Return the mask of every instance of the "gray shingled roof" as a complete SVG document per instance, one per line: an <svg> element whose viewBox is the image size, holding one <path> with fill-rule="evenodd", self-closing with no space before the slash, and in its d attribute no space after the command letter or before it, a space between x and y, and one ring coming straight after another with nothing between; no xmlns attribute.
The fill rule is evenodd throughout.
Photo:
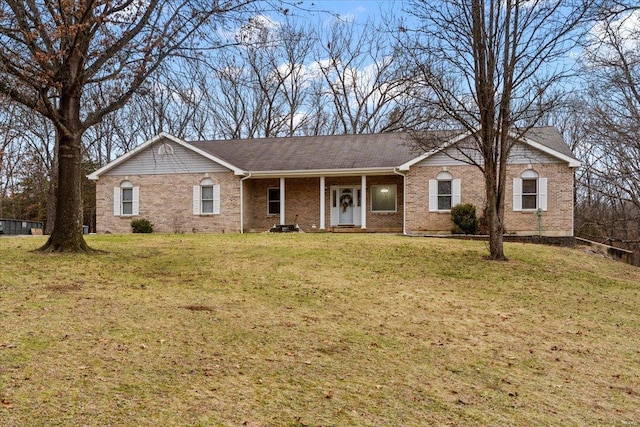
<svg viewBox="0 0 640 427"><path fill-rule="evenodd" d="M529 130L526 136L535 141L551 149L567 156L573 159L578 160L559 132L555 127L547 126L549 127L543 127L533 128Z"/></svg>
<svg viewBox="0 0 640 427"><path fill-rule="evenodd" d="M278 171L295 171L341 169L380 168L391 168L399 166L421 155L423 151L416 147L409 133L385 133L379 134L319 136L231 140L201 141L188 142L194 146L244 170L257 172ZM575 157L556 129L552 127L532 129L528 135L531 139L571 158Z"/></svg>
<svg viewBox="0 0 640 427"><path fill-rule="evenodd" d="M420 155L419 151L409 147L409 134L388 133L382 134L323 136L297 137L237 140L188 142L196 147L249 171L276 171L373 168L395 167Z"/></svg>

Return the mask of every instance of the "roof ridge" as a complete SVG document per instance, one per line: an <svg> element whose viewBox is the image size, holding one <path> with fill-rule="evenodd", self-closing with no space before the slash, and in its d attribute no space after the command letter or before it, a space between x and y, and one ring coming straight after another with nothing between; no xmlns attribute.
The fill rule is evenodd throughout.
<svg viewBox="0 0 640 427"><path fill-rule="evenodd" d="M293 139L336 138L344 138L348 137L357 138L364 138L378 136L382 136L395 135L393 136L405 135L405 136L411 133L407 131L401 132L389 132L350 134L339 134L317 135L302 135L282 136L274 137L242 138L217 139L201 140L184 140L189 143L204 143L224 141L225 142L235 141L248 142L254 142L275 140L282 141L280 140Z"/></svg>

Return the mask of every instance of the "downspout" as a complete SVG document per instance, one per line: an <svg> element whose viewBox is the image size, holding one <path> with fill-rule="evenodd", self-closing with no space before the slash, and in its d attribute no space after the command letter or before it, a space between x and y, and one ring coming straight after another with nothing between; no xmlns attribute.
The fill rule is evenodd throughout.
<svg viewBox="0 0 640 427"><path fill-rule="evenodd" d="M244 208L243 191L244 181L250 178L251 178L251 172L248 172L248 174L242 178L241 177L240 184L240 224L241 228L240 229L240 233L243 234L244 232Z"/></svg>
<svg viewBox="0 0 640 427"><path fill-rule="evenodd" d="M407 235L406 226L406 211L407 189L407 177L405 173L400 172L398 168L394 166L393 172L397 175L399 175L403 177L403 235Z"/></svg>

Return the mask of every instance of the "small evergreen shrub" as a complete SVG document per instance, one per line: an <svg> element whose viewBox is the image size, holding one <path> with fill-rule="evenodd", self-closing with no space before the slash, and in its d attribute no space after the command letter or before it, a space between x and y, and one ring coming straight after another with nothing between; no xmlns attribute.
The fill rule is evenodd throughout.
<svg viewBox="0 0 640 427"><path fill-rule="evenodd" d="M479 222L476 213L475 205L468 204L462 204L452 207L451 212L451 216L453 224L452 231L453 234L477 234L479 227Z"/></svg>
<svg viewBox="0 0 640 427"><path fill-rule="evenodd" d="M153 225L149 220L142 218L144 219L140 219L132 220L131 225L133 233L152 233L153 231Z"/></svg>

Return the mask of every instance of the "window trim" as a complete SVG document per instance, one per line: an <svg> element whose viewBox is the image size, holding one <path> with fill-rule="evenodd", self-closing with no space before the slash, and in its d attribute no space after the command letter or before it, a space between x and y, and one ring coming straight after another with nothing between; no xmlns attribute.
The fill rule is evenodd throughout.
<svg viewBox="0 0 640 427"><path fill-rule="evenodd" d="M122 216L133 216L133 187L121 187L121 212ZM130 198L126 197L130 194Z"/></svg>
<svg viewBox="0 0 640 427"><path fill-rule="evenodd" d="M452 179L437 179L437 211L450 211L453 204L453 184ZM449 183L449 192L447 193L441 192L441 183ZM446 205L445 201L448 201L448 207L441 208L441 201Z"/></svg>
<svg viewBox="0 0 640 427"><path fill-rule="evenodd" d="M522 178L522 183L521 202L522 210L537 210L539 202L539 185L538 178ZM526 192L527 183L531 183L532 181L535 191L531 192ZM525 200L529 201L533 200L533 207L525 207Z"/></svg>
<svg viewBox="0 0 640 427"><path fill-rule="evenodd" d="M114 216L132 217L139 215L139 187L133 186L132 182L128 180L120 182L120 186L114 187L113 200ZM131 190L131 200L125 200L124 195L125 190ZM124 210L125 203L131 206L131 213L124 213L125 209Z"/></svg>
<svg viewBox="0 0 640 427"><path fill-rule="evenodd" d="M375 184L370 186L370 195L371 199L370 204L370 209L371 213L396 213L398 209L398 199L397 184ZM374 200L375 202L374 194L376 194L376 188L384 187L393 188L394 194L394 210L381 210L374 209Z"/></svg>
<svg viewBox="0 0 640 427"><path fill-rule="evenodd" d="M529 212L548 211L547 198L548 179L544 177L540 177L539 173L532 169L528 169L523 171L520 176L513 179L513 211ZM535 196L536 204L536 208L523 208L523 196L532 196L534 193L524 193L524 181L531 180L536 179L536 191Z"/></svg>
<svg viewBox="0 0 640 427"><path fill-rule="evenodd" d="M429 180L429 211L432 212L447 213L451 212L451 208L461 203L461 179L455 179L451 173L447 171L442 171L437 175L436 179ZM451 207L448 209L439 209L439 200L441 196L439 193L439 181L451 181Z"/></svg>
<svg viewBox="0 0 640 427"><path fill-rule="evenodd" d="M193 185L193 214L204 216L219 215L221 210L220 185L214 183L210 178L206 178L201 181L199 185ZM212 199L203 199L202 192L205 187L212 187ZM204 212L203 202L212 200L212 212Z"/></svg>
<svg viewBox="0 0 640 427"><path fill-rule="evenodd" d="M215 208L215 202L214 185L212 180L208 179L200 182L200 213L203 215L213 215ZM211 198L207 198L205 199L204 195L205 189L211 189ZM211 202L211 211L205 211L205 202Z"/></svg>

